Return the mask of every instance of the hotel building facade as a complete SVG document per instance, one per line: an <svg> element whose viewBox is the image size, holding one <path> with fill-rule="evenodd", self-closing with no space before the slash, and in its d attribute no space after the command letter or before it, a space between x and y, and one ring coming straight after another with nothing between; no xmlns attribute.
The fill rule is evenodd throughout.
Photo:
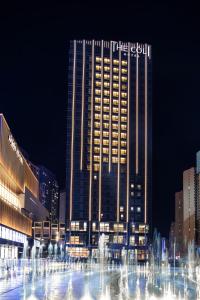
<svg viewBox="0 0 200 300"><path fill-rule="evenodd" d="M48 212L40 203L38 199L39 185L37 179L34 175L27 162L23 156L16 142L4 117L1 113L0 115L0 258L16 258L22 255L24 244L27 243L27 238L32 238L32 220L39 220L48 217Z"/></svg>
<svg viewBox="0 0 200 300"><path fill-rule="evenodd" d="M95 253L100 235L104 234L106 242L114 258L120 258L122 248L126 249L131 257L143 260L147 258L148 237L151 221L151 202L152 186L151 182L152 162L152 128L151 121L152 92L151 71L152 65L151 46L146 44L117 42L113 41L75 40L70 42L69 59L68 92L67 119L67 165L66 169L67 229L67 238L68 248L71 256L84 256L90 252Z"/></svg>

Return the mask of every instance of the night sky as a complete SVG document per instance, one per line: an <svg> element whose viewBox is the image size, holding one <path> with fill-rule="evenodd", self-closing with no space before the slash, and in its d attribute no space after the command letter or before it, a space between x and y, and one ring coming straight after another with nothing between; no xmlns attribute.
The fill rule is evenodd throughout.
<svg viewBox="0 0 200 300"><path fill-rule="evenodd" d="M153 58L153 205L153 224L160 230L163 235L168 235L170 223L174 217L174 192L181 189L182 171L195 164L195 152L200 149L200 98L199 94L200 82L200 42L199 25L200 13L197 7L175 6L171 6L163 4L135 4L129 5L122 1L123 4L110 6L99 1L95 4L73 4L63 5L59 4L30 7L25 4L10 4L6 7L0 7L0 110L5 116L15 138L20 146L26 150L32 162L44 165L55 173L62 189L65 183L65 163L67 88L67 68L69 40L79 38L117 40L137 42L147 42L152 44Z"/></svg>

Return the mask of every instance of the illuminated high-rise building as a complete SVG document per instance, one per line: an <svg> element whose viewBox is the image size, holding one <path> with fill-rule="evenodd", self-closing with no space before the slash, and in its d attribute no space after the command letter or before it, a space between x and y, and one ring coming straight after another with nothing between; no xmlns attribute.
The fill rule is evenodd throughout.
<svg viewBox="0 0 200 300"><path fill-rule="evenodd" d="M75 40L70 42L69 59L67 125L67 166L66 170L67 180L66 186L68 233L68 242L71 247L70 255L79 256L78 251L83 256L88 254L88 250L95 250L98 244L99 236L104 232L104 237L109 249L114 249L114 258L120 257L121 248L129 249L132 257L136 255L138 259L146 259L147 238L151 221L151 157L152 153L151 116L152 97L151 86L151 46L147 44L117 42L113 41Z"/></svg>

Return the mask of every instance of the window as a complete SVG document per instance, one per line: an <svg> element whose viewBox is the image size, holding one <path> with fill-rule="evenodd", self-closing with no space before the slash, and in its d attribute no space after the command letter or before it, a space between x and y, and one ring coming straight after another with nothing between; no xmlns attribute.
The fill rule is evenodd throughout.
<svg viewBox="0 0 200 300"><path fill-rule="evenodd" d="M139 236L139 245L141 246L145 245L145 237L143 236Z"/></svg>
<svg viewBox="0 0 200 300"><path fill-rule="evenodd" d="M118 146L118 141L116 140L112 140L112 146Z"/></svg>
<svg viewBox="0 0 200 300"><path fill-rule="evenodd" d="M113 62L114 65L119 65L119 60L114 59Z"/></svg>
<svg viewBox="0 0 200 300"><path fill-rule="evenodd" d="M103 137L109 137L109 132L105 131L103 131Z"/></svg>
<svg viewBox="0 0 200 300"><path fill-rule="evenodd" d="M121 103L122 106L127 106L127 101L122 100Z"/></svg>
<svg viewBox="0 0 200 300"><path fill-rule="evenodd" d="M109 112L109 106L104 106L103 109L104 112Z"/></svg>
<svg viewBox="0 0 200 300"><path fill-rule="evenodd" d="M103 118L105 120L109 120L109 115L105 115L104 113Z"/></svg>
<svg viewBox="0 0 200 300"><path fill-rule="evenodd" d="M96 105L95 106L95 111L100 111L101 109L101 107Z"/></svg>
<svg viewBox="0 0 200 300"><path fill-rule="evenodd" d="M100 131L95 130L94 132L94 136L97 137L101 136L100 135Z"/></svg>
<svg viewBox="0 0 200 300"><path fill-rule="evenodd" d="M109 144L109 140L103 139L103 145L104 145L108 146Z"/></svg>
<svg viewBox="0 0 200 300"><path fill-rule="evenodd" d="M126 158L120 158L120 162L121 164L125 164L126 162Z"/></svg>
<svg viewBox="0 0 200 300"><path fill-rule="evenodd" d="M126 139L126 135L127 137L126 133L121 133L121 138Z"/></svg>
<svg viewBox="0 0 200 300"><path fill-rule="evenodd" d="M117 105L118 106L119 105L119 101L114 99L113 101L113 105Z"/></svg>
<svg viewBox="0 0 200 300"><path fill-rule="evenodd" d="M112 149L112 154L117 155L118 151L117 149Z"/></svg>
<svg viewBox="0 0 200 300"><path fill-rule="evenodd" d="M95 73L95 77L98 79L101 79L101 73Z"/></svg>
<svg viewBox="0 0 200 300"><path fill-rule="evenodd" d="M110 71L110 67L108 66L104 66L104 71L108 71L106 72Z"/></svg>
<svg viewBox="0 0 200 300"><path fill-rule="evenodd" d="M98 147L94 147L94 153L100 153L100 148Z"/></svg>
<svg viewBox="0 0 200 300"><path fill-rule="evenodd" d="M95 97L95 103L100 103L101 102L101 98L99 97Z"/></svg>
<svg viewBox="0 0 200 300"><path fill-rule="evenodd" d="M100 157L96 155L94 155L94 160L95 162L99 162L100 161Z"/></svg>
<svg viewBox="0 0 200 300"><path fill-rule="evenodd" d="M108 157L103 157L103 162L108 162Z"/></svg>
<svg viewBox="0 0 200 300"><path fill-rule="evenodd" d="M126 92L122 92L121 94L122 98L126 98L127 97L127 93Z"/></svg>
<svg viewBox="0 0 200 300"><path fill-rule="evenodd" d="M121 128L122 130L126 130L127 128L127 126L123 124L122 123Z"/></svg>
<svg viewBox="0 0 200 300"><path fill-rule="evenodd" d="M140 213L141 211L141 207L139 205L137 208L137 212Z"/></svg>
<svg viewBox="0 0 200 300"><path fill-rule="evenodd" d="M119 68L114 67L113 69L113 73L118 73L119 72Z"/></svg>
<svg viewBox="0 0 200 300"><path fill-rule="evenodd" d="M94 144L96 145L100 145L100 140L98 139L94 139Z"/></svg>
<svg viewBox="0 0 200 300"><path fill-rule="evenodd" d="M118 130L118 124L113 123L112 126L112 128Z"/></svg>
<svg viewBox="0 0 200 300"><path fill-rule="evenodd" d="M109 98L104 98L103 101L104 104L109 104Z"/></svg>
<svg viewBox="0 0 200 300"><path fill-rule="evenodd" d="M110 85L110 83L108 82L104 82L104 87L107 87L107 89Z"/></svg>
<svg viewBox="0 0 200 300"><path fill-rule="evenodd" d="M126 155L126 150L125 149L121 149L121 155Z"/></svg>
<svg viewBox="0 0 200 300"><path fill-rule="evenodd" d="M103 148L103 154L108 154L109 153L109 149L107 148Z"/></svg>
<svg viewBox="0 0 200 300"><path fill-rule="evenodd" d="M103 123L103 128L108 129L109 129L109 123Z"/></svg>
<svg viewBox="0 0 200 300"><path fill-rule="evenodd" d="M123 84L121 86L122 91L123 90L127 90L127 86Z"/></svg>
<svg viewBox="0 0 200 300"><path fill-rule="evenodd" d="M114 138L118 138L118 132L112 132L112 137Z"/></svg>
<svg viewBox="0 0 200 300"><path fill-rule="evenodd" d="M97 71L101 71L101 66L100 65L96 65L96 69Z"/></svg>
<svg viewBox="0 0 200 300"><path fill-rule="evenodd" d="M122 60L121 62L122 66L127 66L128 63L126 62L128 61Z"/></svg>
<svg viewBox="0 0 200 300"><path fill-rule="evenodd" d="M108 74L104 74L104 79L108 80L110 77L110 75Z"/></svg>
<svg viewBox="0 0 200 300"><path fill-rule="evenodd" d="M137 188L140 190L141 189L141 185L139 184L137 184Z"/></svg>
<svg viewBox="0 0 200 300"><path fill-rule="evenodd" d="M104 58L104 63L110 63L110 59L108 58Z"/></svg>
<svg viewBox="0 0 200 300"><path fill-rule="evenodd" d="M122 147L126 147L126 141L121 141L121 145Z"/></svg>
<svg viewBox="0 0 200 300"><path fill-rule="evenodd" d="M131 184L131 188L134 188L134 184L132 182Z"/></svg>
<svg viewBox="0 0 200 300"><path fill-rule="evenodd" d="M119 110L117 109L119 108L113 107L113 113L118 113Z"/></svg>
<svg viewBox="0 0 200 300"><path fill-rule="evenodd" d="M112 120L114 121L118 121L118 116L112 115Z"/></svg>
<svg viewBox="0 0 200 300"><path fill-rule="evenodd" d="M122 206L120 206L120 212L124 212L124 207Z"/></svg>
<svg viewBox="0 0 200 300"><path fill-rule="evenodd" d="M133 212L134 211L134 207L132 205L131 207L131 211Z"/></svg>
<svg viewBox="0 0 200 300"><path fill-rule="evenodd" d="M133 197L134 196L134 192L132 190L131 192L131 196Z"/></svg>
<svg viewBox="0 0 200 300"><path fill-rule="evenodd" d="M127 117L121 117L121 121L123 122L127 122Z"/></svg>
<svg viewBox="0 0 200 300"><path fill-rule="evenodd" d="M96 81L95 83L97 87L101 87L101 82L100 81Z"/></svg>
<svg viewBox="0 0 200 300"><path fill-rule="evenodd" d="M104 90L104 94L105 96L109 96L110 94L109 90Z"/></svg>
<svg viewBox="0 0 200 300"><path fill-rule="evenodd" d="M133 246L135 245L135 236L130 236L130 245Z"/></svg>
<svg viewBox="0 0 200 300"><path fill-rule="evenodd" d="M99 164L94 164L94 171L99 171Z"/></svg>
<svg viewBox="0 0 200 300"><path fill-rule="evenodd" d="M127 82L127 77L123 76L121 78L122 82Z"/></svg>
<svg viewBox="0 0 200 300"><path fill-rule="evenodd" d="M97 56L96 58L96 62L101 62L102 60L102 58Z"/></svg>
<svg viewBox="0 0 200 300"><path fill-rule="evenodd" d="M100 128L100 122L94 122L94 127L96 128Z"/></svg>
<svg viewBox="0 0 200 300"><path fill-rule="evenodd" d="M119 84L117 83L113 83L113 87L114 89L118 89L119 88Z"/></svg>
<svg viewBox="0 0 200 300"><path fill-rule="evenodd" d="M113 79L114 81L118 81L119 80L119 76L115 75L113 75Z"/></svg>
<svg viewBox="0 0 200 300"><path fill-rule="evenodd" d="M96 114L95 112L95 119L100 120L100 114Z"/></svg>
<svg viewBox="0 0 200 300"><path fill-rule="evenodd" d="M97 95L101 95L101 90L99 89L95 89L95 94Z"/></svg>
<svg viewBox="0 0 200 300"><path fill-rule="evenodd" d="M122 74L127 74L127 69L123 68L121 70Z"/></svg>
<svg viewBox="0 0 200 300"><path fill-rule="evenodd" d="M116 157L112 157L112 163L118 163L118 158Z"/></svg>
<svg viewBox="0 0 200 300"><path fill-rule="evenodd" d="M119 93L115 91L113 91L113 95L114 97L118 97L119 95Z"/></svg>

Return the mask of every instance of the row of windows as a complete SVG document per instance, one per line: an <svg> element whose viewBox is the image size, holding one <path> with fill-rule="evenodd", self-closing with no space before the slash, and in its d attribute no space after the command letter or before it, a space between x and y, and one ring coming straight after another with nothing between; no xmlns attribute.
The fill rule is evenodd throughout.
<svg viewBox="0 0 200 300"><path fill-rule="evenodd" d="M100 156L98 156L94 155L94 162L100 162ZM118 161L118 157L112 157L112 163L118 163L119 159ZM120 163L123 164L127 163L126 162L126 158L122 157L120 159ZM103 157L103 161L106 162L108 162L108 157Z"/></svg>
<svg viewBox="0 0 200 300"><path fill-rule="evenodd" d="M104 106L103 109L104 112L109 112L110 111L110 107L108 106ZM114 112L112 113L118 113L119 111L118 107L113 107L112 111ZM95 111L101 111L101 106L95 105ZM121 110L122 115L123 114L127 114L127 109L123 108Z"/></svg>
<svg viewBox="0 0 200 300"><path fill-rule="evenodd" d="M100 148L98 147L94 147L94 153L95 153L99 154L100 152ZM105 148L104 146L103 150L103 154L109 154L109 148ZM113 148L112 150L112 154L116 155L117 153L118 155L118 149ZM120 152L121 155L126 155L126 149L121 149Z"/></svg>
<svg viewBox="0 0 200 300"><path fill-rule="evenodd" d="M109 96L110 95L110 91L109 90L105 90L104 88L103 93L105 96ZM119 97L119 92L115 91L114 90L112 94L113 96L114 97ZM101 89L95 89L95 94L97 95L101 95ZM127 98L127 93L125 92L121 92L121 97L123 98Z"/></svg>
<svg viewBox="0 0 200 300"><path fill-rule="evenodd" d="M106 73L104 75L103 73L103 78L106 80L110 80L110 74ZM112 77L113 81L117 81L118 83L119 79L119 76L114 74L113 75ZM96 71L95 76L97 79L101 79L102 78L102 74L97 72ZM121 76L121 81L123 82L127 82L127 77L125 76Z"/></svg>
<svg viewBox="0 0 200 300"><path fill-rule="evenodd" d="M110 72L110 66L104 66L103 69L105 72ZM113 67L112 70L113 73L119 73L119 68L115 67ZM121 68L121 73L123 74L127 74L128 70L124 68ZM96 65L96 67L95 67L97 71L101 71L102 70L102 66L100 65Z"/></svg>
<svg viewBox="0 0 200 300"><path fill-rule="evenodd" d="M107 88L111 87L110 86L110 82L106 81L104 83L103 81L103 86ZM112 87L114 88L112 89L119 89L119 84L117 83L113 83ZM102 85L101 81L96 81L95 84L97 87L101 87ZM127 90L127 86L124 84L122 84L121 87L122 90Z"/></svg>
<svg viewBox="0 0 200 300"><path fill-rule="evenodd" d="M108 58L104 57L103 59L104 63L109 64L110 64L111 61L110 58ZM113 65L119 65L119 60L117 59L113 59L112 61ZM129 63L125 60L121 60L121 65L123 66L127 66L128 64ZM98 63L102 62L102 58L97 56L96 58L96 62L98 62Z"/></svg>
<svg viewBox="0 0 200 300"><path fill-rule="evenodd" d="M112 115L112 121L118 121L119 119L120 118L116 115ZM100 120L101 119L101 115L100 114L96 114L95 112L95 120ZM127 122L127 117L121 116L121 122ZM103 116L103 120L109 120L109 115L104 114Z"/></svg>
<svg viewBox="0 0 200 300"><path fill-rule="evenodd" d="M118 130L119 127L117 123L113 123L112 125L112 129ZM109 129L109 123L103 123L103 129ZM95 128L100 128L100 122L95 122L94 125ZM123 124L121 124L121 130L125 130L127 129L127 125Z"/></svg>
<svg viewBox="0 0 200 300"><path fill-rule="evenodd" d="M108 104L110 103L110 99L108 98L103 98L103 102L104 104ZM99 97L95 97L95 103L101 103L101 98ZM113 99L113 105L114 105L118 106L119 104L119 100ZM121 105L123 106L127 106L127 101L125 100L121 100Z"/></svg>
<svg viewBox="0 0 200 300"><path fill-rule="evenodd" d="M96 137L100 137L100 131L96 130L94 132L94 136ZM120 135L122 139L126 139L127 135L126 133L122 132ZM107 131L103 131L103 137L109 137L109 132ZM112 137L114 138L118 138L118 132L112 132Z"/></svg>
<svg viewBox="0 0 200 300"><path fill-rule="evenodd" d="M103 139L102 143L104 146L108 146L109 144L109 140ZM118 140L112 140L112 146L118 146ZM94 144L96 145L100 145L100 139L94 139ZM122 147L126 147L126 143L127 145L126 141L121 141L121 145Z"/></svg>

